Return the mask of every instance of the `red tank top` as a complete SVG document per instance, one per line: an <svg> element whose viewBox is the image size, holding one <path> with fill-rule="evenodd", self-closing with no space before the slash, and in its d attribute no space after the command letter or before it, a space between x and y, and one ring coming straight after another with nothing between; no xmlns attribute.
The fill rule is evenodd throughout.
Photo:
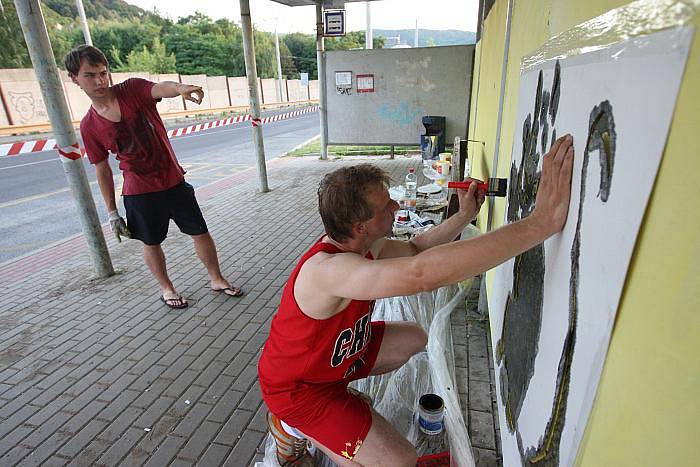
<svg viewBox="0 0 700 467"><path fill-rule="evenodd" d="M353 300L340 312L325 320L314 319L303 313L294 297L294 284L301 268L308 259L320 251L332 254L342 252L336 246L319 241L304 254L290 276L283 291L280 306L272 321L269 336L265 344L258 366L259 380L265 402L279 416L291 405L302 404L313 396L314 390L322 390L322 385L350 380L351 375L365 364L363 357L371 337L371 317L374 301L362 300ZM366 257L374 259L369 252Z"/></svg>

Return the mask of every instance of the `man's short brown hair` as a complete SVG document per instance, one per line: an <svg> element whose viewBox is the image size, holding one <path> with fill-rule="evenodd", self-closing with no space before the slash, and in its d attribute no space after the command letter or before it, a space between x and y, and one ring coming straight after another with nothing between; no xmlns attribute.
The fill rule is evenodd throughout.
<svg viewBox="0 0 700 467"><path fill-rule="evenodd" d="M341 242L350 238L352 234L352 224L359 222L363 222L372 218L374 214L370 205L366 198L367 191L373 187L381 186L385 188L389 186L391 178L384 170L372 164L365 163L358 165L337 169L323 177L318 189L319 211L327 234L335 241Z"/></svg>
<svg viewBox="0 0 700 467"><path fill-rule="evenodd" d="M103 52L99 49L93 46L87 45L81 45L70 51L64 58L64 64L67 71L72 75L77 76L82 62L85 61L92 65L104 65L109 67L107 59Z"/></svg>

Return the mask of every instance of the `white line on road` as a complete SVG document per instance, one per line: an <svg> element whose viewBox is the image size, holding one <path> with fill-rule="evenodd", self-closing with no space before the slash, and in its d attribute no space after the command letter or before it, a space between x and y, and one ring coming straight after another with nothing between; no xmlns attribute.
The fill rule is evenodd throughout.
<svg viewBox="0 0 700 467"><path fill-rule="evenodd" d="M27 166L44 163L49 162L59 162L61 161L57 158L53 158L51 159L47 159L47 160L28 163L10 166L8 167L4 167L0 168L0 170L6 170Z"/></svg>

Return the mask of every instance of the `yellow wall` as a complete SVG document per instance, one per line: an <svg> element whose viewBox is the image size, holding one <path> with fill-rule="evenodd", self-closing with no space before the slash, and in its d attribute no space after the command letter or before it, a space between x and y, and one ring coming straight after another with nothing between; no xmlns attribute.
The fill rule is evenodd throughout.
<svg viewBox="0 0 700 467"><path fill-rule="evenodd" d="M697 436L700 411L700 201L700 190L694 176L700 173L700 153L697 140L700 115L700 31L696 30L666 148L628 274L598 392L576 463L582 466L697 465L700 460ZM537 48L552 36L628 2L594 0L583 2L560 0L521 0L514 3L500 148L498 176L507 177L511 156L512 144L518 101L520 59ZM492 170L508 0L497 0L487 19L477 51L477 60L470 121L470 138L486 141L483 151L475 142L469 146L474 176L487 177ZM505 202L499 199L494 209L494 227L502 224ZM691 23L700 28L700 14ZM485 216L482 212L480 227L485 227Z"/></svg>

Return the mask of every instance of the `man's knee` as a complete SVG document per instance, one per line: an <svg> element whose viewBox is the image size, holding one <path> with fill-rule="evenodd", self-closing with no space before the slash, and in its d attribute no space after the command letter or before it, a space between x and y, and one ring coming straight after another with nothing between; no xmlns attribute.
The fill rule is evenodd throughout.
<svg viewBox="0 0 700 467"><path fill-rule="evenodd" d="M409 353L408 358L424 350L427 344L428 340L428 335L422 327L416 323L406 323L410 325L407 332L410 332L410 338L405 340L409 345L407 349Z"/></svg>

